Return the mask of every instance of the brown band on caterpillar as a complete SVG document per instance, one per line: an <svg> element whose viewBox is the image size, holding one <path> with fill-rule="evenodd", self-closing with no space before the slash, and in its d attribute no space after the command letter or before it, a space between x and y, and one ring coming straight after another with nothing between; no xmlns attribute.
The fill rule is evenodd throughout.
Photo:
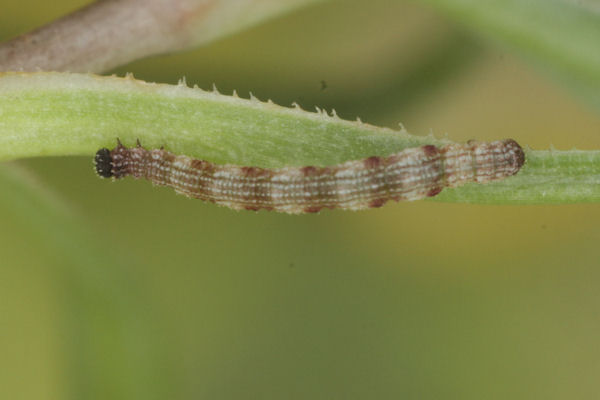
<svg viewBox="0 0 600 400"><path fill-rule="evenodd" d="M220 165L182 155L175 155L163 149L148 150L139 145L129 149L119 142L115 150L101 149L95 155L96 171L100 177L118 179L128 176L148 179L155 184L173 187L177 193L237 209L256 210L263 209L289 213L306 213L317 212L324 208L335 208L355 210L383 206L388 200L409 201L437 195L445 187L457 187L469 182L483 183L508 177L517 173L525 162L525 155L520 145L511 139L486 143L451 144L441 147L430 145L406 149L386 157L376 156L326 167L309 166L274 169L246 166Z"/></svg>

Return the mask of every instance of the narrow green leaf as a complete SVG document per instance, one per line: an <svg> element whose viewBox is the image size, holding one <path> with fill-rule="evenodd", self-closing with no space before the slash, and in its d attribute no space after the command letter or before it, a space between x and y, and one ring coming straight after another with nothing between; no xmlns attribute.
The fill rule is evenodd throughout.
<svg viewBox="0 0 600 400"><path fill-rule="evenodd" d="M91 158L99 147L115 147L117 138L132 146L138 138L146 148L163 146L172 152L209 160L213 162L270 167L313 164L326 165L377 154L393 153L402 149L428 143L440 144L446 141L422 137L356 122L345 121L322 112L307 112L297 108L288 108L255 99L249 100L179 85L152 84L128 78L104 77L91 75L48 72L44 73L8 73L0 76L0 160L47 155L87 155Z"/></svg>
<svg viewBox="0 0 600 400"><path fill-rule="evenodd" d="M431 4L458 21L519 50L524 56L536 61L538 65L549 70L569 87L582 95L600 108L600 7L592 2L567 0L426 0Z"/></svg>
<svg viewBox="0 0 600 400"><path fill-rule="evenodd" d="M447 189L434 199L444 201L490 204L560 204L584 202L600 202L600 151L532 151L526 151L526 164L516 176L500 181L484 185L470 184L457 189Z"/></svg>
<svg viewBox="0 0 600 400"><path fill-rule="evenodd" d="M247 100L186 87L147 83L128 78L104 77L81 74L49 73L23 74L10 73L0 76L0 160L46 155L89 155L90 161L99 147L114 147L117 137L131 146L139 138L146 147L164 146L170 151L220 163L269 167L312 165L328 165L375 155L387 155L405 148L427 144L444 145L448 140L414 136L407 133L339 119L320 112L314 113L292 108L286 108L254 99ZM528 151L526 164L518 175L499 182L483 185L471 184L462 188L445 190L438 200L480 203L517 204L585 202L600 201L600 152L560 151Z"/></svg>

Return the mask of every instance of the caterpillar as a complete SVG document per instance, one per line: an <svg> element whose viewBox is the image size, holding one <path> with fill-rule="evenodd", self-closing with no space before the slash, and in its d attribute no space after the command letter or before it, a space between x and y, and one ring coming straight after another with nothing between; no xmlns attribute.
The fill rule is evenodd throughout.
<svg viewBox="0 0 600 400"><path fill-rule="evenodd" d="M248 166L222 165L171 153L163 149L144 149L138 140L136 147L129 148L122 145L120 140L113 150L102 148L95 154L95 169L100 177L118 179L128 176L147 179L158 185L171 186L177 193L211 202L238 210L270 210L287 213L314 213L326 208L335 208L351 210L380 207L390 200L399 201L410 201L438 195L444 187L457 187L469 182L484 183L505 178L517 173L525 162L525 154L520 145L512 139L489 142L469 142L465 144L451 144L441 147L431 145L409 148L385 157L376 156L325 167L311 166L272 169Z"/></svg>

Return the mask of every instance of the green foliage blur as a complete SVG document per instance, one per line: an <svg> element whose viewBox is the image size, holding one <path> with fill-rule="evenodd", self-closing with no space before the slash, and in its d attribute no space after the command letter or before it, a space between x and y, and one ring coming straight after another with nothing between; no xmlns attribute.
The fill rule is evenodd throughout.
<svg viewBox="0 0 600 400"><path fill-rule="evenodd" d="M90 158L26 160L7 166L18 174L0 178L0 386L1 398L22 399L68 398L79 399L398 399L532 399L596 398L598 394L600 307L600 211L597 205L541 206L479 206L426 201L388 205L380 209L361 212L325 211L318 215L291 216L265 212L237 212L175 195L171 190L132 180L113 183L95 177ZM412 134L448 135L453 140L512 138L535 149L600 149L600 117L597 109L538 65L419 2L343 0L308 8L193 51L138 61L113 72L132 72L140 79L174 84L184 75L188 83L247 96L247 92L286 106L296 101L306 109L334 108L341 117L395 128L400 121ZM8 39L86 4L82 1L4 1L0 15L0 39Z"/></svg>

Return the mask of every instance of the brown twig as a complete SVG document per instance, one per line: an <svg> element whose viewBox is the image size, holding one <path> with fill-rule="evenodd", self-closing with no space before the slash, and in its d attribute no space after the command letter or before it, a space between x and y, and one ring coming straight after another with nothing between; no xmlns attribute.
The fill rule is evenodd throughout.
<svg viewBox="0 0 600 400"><path fill-rule="evenodd" d="M18 37L0 45L0 71L28 71L49 70L79 72L102 72L144 57L194 47L257 23L269 17L318 0L101 0L32 32Z"/></svg>

